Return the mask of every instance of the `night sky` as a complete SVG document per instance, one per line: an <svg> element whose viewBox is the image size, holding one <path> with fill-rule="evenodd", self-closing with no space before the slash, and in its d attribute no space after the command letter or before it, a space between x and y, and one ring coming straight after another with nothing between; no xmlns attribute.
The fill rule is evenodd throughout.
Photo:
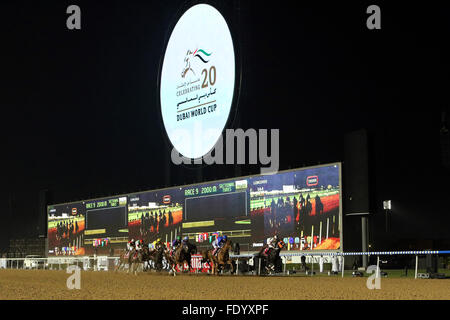
<svg viewBox="0 0 450 320"><path fill-rule="evenodd" d="M446 46L450 33L449 8L440 3L416 5L401 1L390 2L318 3L291 1L209 1L221 11L231 26L241 68L242 82L231 128L280 129L280 170L344 160L343 142L345 133L366 128L371 139L372 197L374 214L381 217L380 224L374 219L375 230L384 227L382 200L391 199L393 203L393 220L396 237L449 239L450 211L448 207L450 172L441 162L440 130L442 110L449 112L450 53ZM9 237L37 237L39 190L48 189L51 204L159 188L167 184L165 167L170 166L170 186L200 181L197 172L190 167L169 165L169 150L161 121L157 96L159 68L170 29L181 9L193 3L184 1L7 1L1 3L1 53L2 167L0 201L0 248L4 248ZM243 166L239 171L231 165L204 167L202 181L259 173L259 166ZM381 7L382 30L368 30L366 9L372 3ZM66 8L73 3L81 7L81 30L68 30Z"/></svg>

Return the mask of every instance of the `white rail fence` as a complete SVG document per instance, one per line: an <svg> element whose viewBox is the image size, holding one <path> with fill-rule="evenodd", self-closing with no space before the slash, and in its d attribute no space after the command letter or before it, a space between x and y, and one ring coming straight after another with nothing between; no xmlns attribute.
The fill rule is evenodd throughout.
<svg viewBox="0 0 450 320"><path fill-rule="evenodd" d="M280 256L282 260L284 275L289 274L286 270L288 264L293 262L293 260L299 262L304 255L304 263L311 266L310 270L305 271L307 275L314 275L314 265L319 265L319 270L315 270L322 272L323 264L327 264L331 263L333 273L339 272L344 278L344 265L346 256L376 256L377 266L376 278L380 277L380 257L403 255L407 255L411 257L415 257L415 280L419 277L418 269L419 261L419 256L430 255L446 255L450 254L450 250L436 251L427 250L425 251L388 251L366 252L307 252L303 251L291 252L282 252ZM38 257L12 258L0 258L0 269L28 269L63 270L70 265L76 265L86 271L112 271L118 263L120 257L93 256L69 257L50 257L46 258ZM236 261L236 275L239 275L239 261L245 260L252 268L251 274L258 275L262 274L261 265L261 259L255 259L255 253L237 255L230 255L231 258Z"/></svg>
<svg viewBox="0 0 450 320"><path fill-rule="evenodd" d="M84 270L103 271L113 270L119 261L119 257L98 256L94 257L82 256L84 257L53 257L43 258L39 257L11 258L0 258L0 269L31 269L58 270L62 270L71 265L76 265Z"/></svg>

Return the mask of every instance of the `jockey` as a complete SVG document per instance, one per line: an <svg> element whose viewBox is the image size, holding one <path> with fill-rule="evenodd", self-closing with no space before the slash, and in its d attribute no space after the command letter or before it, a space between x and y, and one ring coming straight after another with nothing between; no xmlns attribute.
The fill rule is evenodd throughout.
<svg viewBox="0 0 450 320"><path fill-rule="evenodd" d="M272 236L274 237L269 237L267 240L267 246L265 250L264 249L264 254L268 255L269 250L275 248L276 244L278 243L279 239L277 235Z"/></svg>
<svg viewBox="0 0 450 320"><path fill-rule="evenodd" d="M162 242L161 244L161 239L159 238L153 242L152 245L153 249L157 249L161 246Z"/></svg>
<svg viewBox="0 0 450 320"><path fill-rule="evenodd" d="M173 240L172 245L171 255L172 254L173 254L175 250L178 246L180 243L181 245L181 236L177 236L175 240Z"/></svg>
<svg viewBox="0 0 450 320"><path fill-rule="evenodd" d="M141 240L136 240L135 245L136 251L138 251L142 249L143 241Z"/></svg>
<svg viewBox="0 0 450 320"><path fill-rule="evenodd" d="M279 239L277 235L274 235L274 237L269 237L267 240L267 244L269 247L270 248L275 248L276 244L278 243Z"/></svg>
<svg viewBox="0 0 450 320"><path fill-rule="evenodd" d="M173 249L174 251L181 242L181 236L177 236L175 240L173 240L172 245L172 251Z"/></svg>
<svg viewBox="0 0 450 320"><path fill-rule="evenodd" d="M130 251L134 248L134 239L130 240L127 244L127 250Z"/></svg>
<svg viewBox="0 0 450 320"><path fill-rule="evenodd" d="M214 248L214 249L212 254L215 255L219 250L219 249L223 247L223 246L227 241L227 236L225 235L223 236L219 236L212 244Z"/></svg>
<svg viewBox="0 0 450 320"><path fill-rule="evenodd" d="M182 243L181 241L182 246L186 246L186 247L189 251L190 246L189 237L187 236L185 236L182 241Z"/></svg>

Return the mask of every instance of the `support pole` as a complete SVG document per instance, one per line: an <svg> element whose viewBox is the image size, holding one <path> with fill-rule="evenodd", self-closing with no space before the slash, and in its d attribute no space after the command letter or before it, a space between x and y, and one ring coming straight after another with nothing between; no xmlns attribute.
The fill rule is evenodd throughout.
<svg viewBox="0 0 450 320"><path fill-rule="evenodd" d="M260 275L261 267L261 258L258 258L259 263L258 270L258 277Z"/></svg>
<svg viewBox="0 0 450 320"><path fill-rule="evenodd" d="M415 279L417 279L418 273L418 255L416 255L415 271Z"/></svg>
<svg viewBox="0 0 450 320"><path fill-rule="evenodd" d="M344 265L345 260L344 262L344 257L342 254L341 259L342 257L342 266L341 264L342 272L342 279L344 276L344 269L345 263Z"/></svg>
<svg viewBox="0 0 450 320"><path fill-rule="evenodd" d="M362 240L362 251L363 253L367 252L367 217L363 216L361 218L361 222ZM367 255L363 254L362 258L363 266L366 270L368 262Z"/></svg>
<svg viewBox="0 0 450 320"><path fill-rule="evenodd" d="M376 278L379 278L379 269L380 271L379 266L379 257L377 254L377 267L376 274Z"/></svg>

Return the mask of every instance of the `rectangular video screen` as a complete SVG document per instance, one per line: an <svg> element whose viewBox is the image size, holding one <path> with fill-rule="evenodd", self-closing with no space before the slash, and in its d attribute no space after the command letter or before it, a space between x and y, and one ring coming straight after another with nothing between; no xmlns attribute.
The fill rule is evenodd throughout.
<svg viewBox="0 0 450 320"><path fill-rule="evenodd" d="M105 254L113 254L124 249L127 241L141 239L146 243L160 239L168 244L178 236L188 236L200 249L209 248L217 236L226 234L232 241L249 251L258 251L266 242L267 238L277 235L287 243L287 250L342 250L341 163L331 164L280 172L270 175L257 175L144 192L102 199L49 206L48 232L49 254L72 254L76 255Z"/></svg>
<svg viewBox="0 0 450 320"><path fill-rule="evenodd" d="M88 200L80 202L48 206L48 255L52 256L71 255L91 255L96 254L113 255L116 249L119 253L128 240L128 227L127 196L116 197L93 200Z"/></svg>
<svg viewBox="0 0 450 320"><path fill-rule="evenodd" d="M86 212L86 230L101 229L112 230L122 228L126 228L128 223L127 218L127 214L126 207L117 207L111 208L92 210Z"/></svg>
<svg viewBox="0 0 450 320"><path fill-rule="evenodd" d="M85 204L82 202L48 206L48 230L47 235L49 255L84 255L85 251L83 247L83 239L85 227Z"/></svg>
<svg viewBox="0 0 450 320"><path fill-rule="evenodd" d="M103 199L92 201L86 201L86 229L85 234L91 236L98 236L99 238L128 236L127 235L128 230L126 229L128 224L127 209L127 196L118 197Z"/></svg>
<svg viewBox="0 0 450 320"><path fill-rule="evenodd" d="M323 166L280 173L270 176L252 177L249 182L250 204L250 213L254 227L253 241L257 242L263 239L277 234L289 243L289 250L341 250L342 222L340 203L341 194L340 177L340 164L328 166Z"/></svg>
<svg viewBox="0 0 450 320"><path fill-rule="evenodd" d="M186 221L205 220L213 218L228 218L248 215L247 214L246 192L237 192L233 193L218 194L207 196L191 198L186 199L184 218Z"/></svg>
<svg viewBox="0 0 450 320"><path fill-rule="evenodd" d="M184 197L181 188L174 188L164 190L152 191L130 195L128 198L128 221L129 239L141 239L146 243L150 243L158 239L160 239L166 242L170 242L178 236L176 235L181 235L181 225L183 210Z"/></svg>

